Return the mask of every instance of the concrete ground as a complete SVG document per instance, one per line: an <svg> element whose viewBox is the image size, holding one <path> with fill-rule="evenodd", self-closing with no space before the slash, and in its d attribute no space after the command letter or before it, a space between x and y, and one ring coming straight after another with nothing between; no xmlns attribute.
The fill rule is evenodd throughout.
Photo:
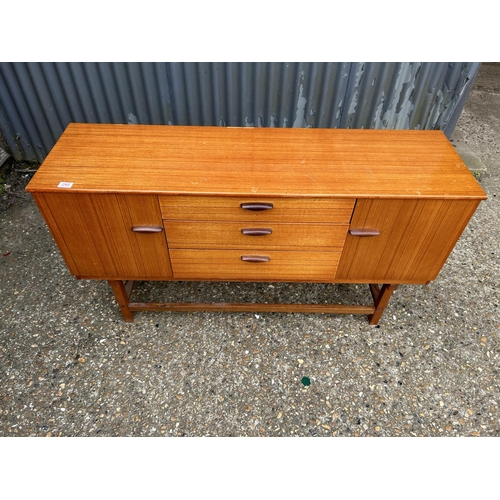
<svg viewBox="0 0 500 500"><path fill-rule="evenodd" d="M393 296L379 327L369 327L366 317L304 314L200 313L137 313L135 323L124 323L107 283L76 280L70 275L31 197L23 193L12 196L12 205L0 213L0 436L500 436L500 289L500 141L500 66L483 64L452 139L490 198L482 203L437 279L428 286L401 286ZM138 288L138 295L175 296L185 301L218 296L223 300L250 300L259 293L269 299L325 301L332 294L340 300L369 300L366 287L313 285L144 284ZM19 173L16 182L26 183L30 174ZM302 383L303 377L311 379L308 387Z"/></svg>

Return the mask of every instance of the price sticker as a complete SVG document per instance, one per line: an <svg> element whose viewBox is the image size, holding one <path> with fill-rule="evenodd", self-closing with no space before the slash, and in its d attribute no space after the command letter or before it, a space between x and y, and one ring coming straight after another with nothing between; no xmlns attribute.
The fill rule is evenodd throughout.
<svg viewBox="0 0 500 500"><path fill-rule="evenodd" d="M60 188L64 188L68 189L72 187L73 186L73 182L60 182L57 187Z"/></svg>

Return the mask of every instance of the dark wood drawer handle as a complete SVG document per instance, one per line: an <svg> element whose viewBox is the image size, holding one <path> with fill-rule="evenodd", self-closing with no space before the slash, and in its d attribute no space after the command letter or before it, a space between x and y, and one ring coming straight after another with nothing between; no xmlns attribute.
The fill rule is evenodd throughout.
<svg viewBox="0 0 500 500"><path fill-rule="evenodd" d="M375 236L379 236L380 234L380 230L376 229L350 229L348 233L354 236L366 237Z"/></svg>
<svg viewBox="0 0 500 500"><path fill-rule="evenodd" d="M268 228L245 228L241 230L242 235L257 236L261 236L268 235L272 234L272 229Z"/></svg>
<svg viewBox="0 0 500 500"><path fill-rule="evenodd" d="M133 226L131 231L138 233L158 233L164 230L163 226Z"/></svg>
<svg viewBox="0 0 500 500"><path fill-rule="evenodd" d="M270 257L268 256L248 255L243 255L245 256L241 256L241 260L245 262L258 263L262 263L270 261Z"/></svg>
<svg viewBox="0 0 500 500"><path fill-rule="evenodd" d="M271 203L242 203L241 202L240 207L245 210L256 211L260 211L269 210L273 208L273 204Z"/></svg>

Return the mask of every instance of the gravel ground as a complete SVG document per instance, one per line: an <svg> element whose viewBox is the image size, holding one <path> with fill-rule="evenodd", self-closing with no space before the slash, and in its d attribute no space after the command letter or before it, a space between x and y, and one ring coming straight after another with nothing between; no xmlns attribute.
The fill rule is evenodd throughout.
<svg viewBox="0 0 500 500"><path fill-rule="evenodd" d="M492 436L500 436L500 311L500 206L500 164L498 159L500 130L500 67L484 65L460 119L453 140L457 148L466 145L484 167L476 172L489 198L481 204L438 278L428 286L401 286L393 296L378 327L370 327L365 316L296 314L206 313L137 313L134 324L124 323L107 283L76 280L70 275L31 197L20 190L4 193L0 216L0 293L2 298L0 321L0 436ZM270 299L324 301L338 294L339 300L365 302L370 299L365 286L262 284L257 285L185 283L141 283L134 294L207 300L218 294L223 300L256 300L258 294ZM23 187L31 174L16 172L9 185Z"/></svg>

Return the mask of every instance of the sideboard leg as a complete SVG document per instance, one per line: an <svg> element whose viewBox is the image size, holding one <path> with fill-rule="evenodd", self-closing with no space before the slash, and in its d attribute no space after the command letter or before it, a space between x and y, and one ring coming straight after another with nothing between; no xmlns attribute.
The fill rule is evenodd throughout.
<svg viewBox="0 0 500 500"><path fill-rule="evenodd" d="M389 301L392 294L399 286L395 284L384 284L380 289L375 285L370 285L374 301L375 312L371 315L369 315L369 321L370 325L377 325L380 320L383 313Z"/></svg>
<svg viewBox="0 0 500 500"><path fill-rule="evenodd" d="M112 289L125 321L129 322L133 321L134 314L129 308L129 302L130 292L128 292L125 284L120 280L107 280Z"/></svg>

